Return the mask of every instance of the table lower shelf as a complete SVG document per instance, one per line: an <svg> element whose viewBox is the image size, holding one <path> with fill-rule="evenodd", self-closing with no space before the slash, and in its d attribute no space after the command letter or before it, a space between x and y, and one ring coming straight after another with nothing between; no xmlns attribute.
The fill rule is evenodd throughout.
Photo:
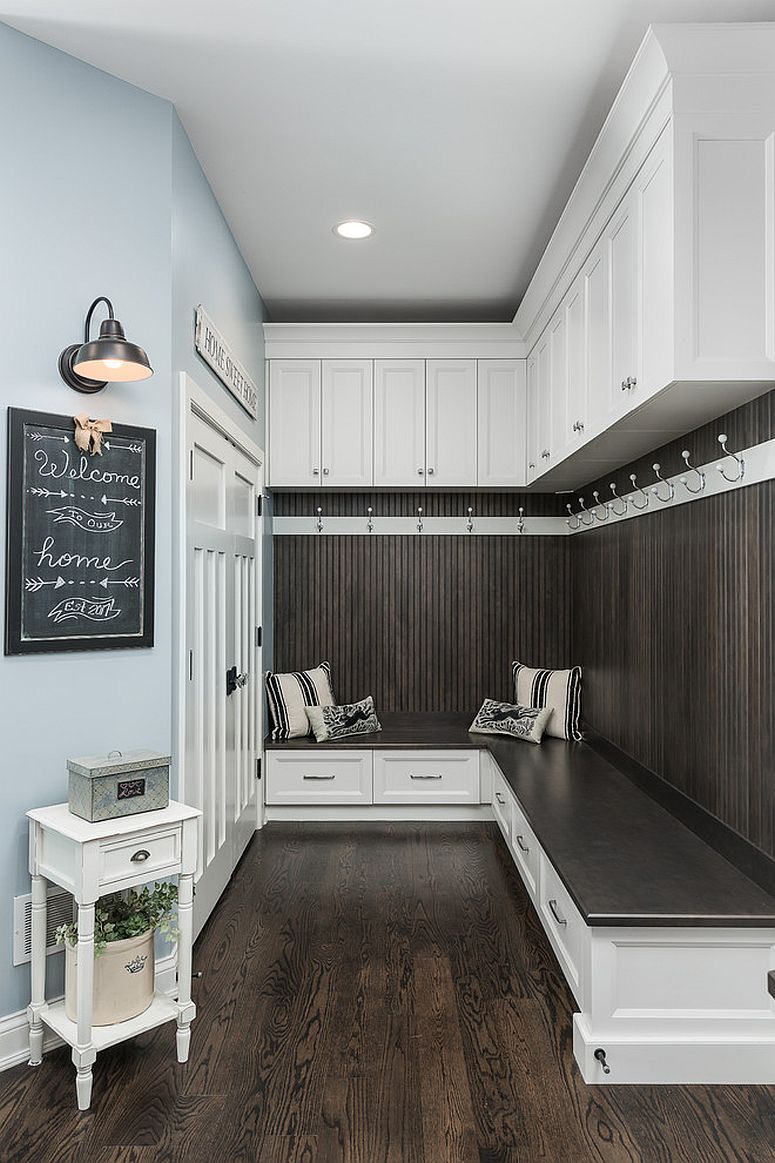
<svg viewBox="0 0 775 1163"><path fill-rule="evenodd" d="M119 1023L92 1027L92 1044L98 1051L155 1028L178 1017L177 1003L169 996L156 994L150 1007L138 1016ZM67 1044L74 1047L77 1043L77 1024L66 1017L64 1000L44 1006L41 1012L41 1020Z"/></svg>

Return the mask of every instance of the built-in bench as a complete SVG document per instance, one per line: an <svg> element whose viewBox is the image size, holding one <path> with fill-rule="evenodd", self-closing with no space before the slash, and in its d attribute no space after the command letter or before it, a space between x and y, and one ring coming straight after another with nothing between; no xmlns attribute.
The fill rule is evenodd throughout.
<svg viewBox="0 0 775 1163"><path fill-rule="evenodd" d="M775 900L656 802L589 745L545 738L540 747L504 737L468 734L468 715L384 715L382 732L318 745L307 739L267 743L266 796L268 818L363 818L371 811L389 811L389 818L450 818L450 808L494 816L581 1011L574 1015L574 1051L584 1077L588 1082L775 1082L775 1008L768 992L768 972L775 967Z"/></svg>

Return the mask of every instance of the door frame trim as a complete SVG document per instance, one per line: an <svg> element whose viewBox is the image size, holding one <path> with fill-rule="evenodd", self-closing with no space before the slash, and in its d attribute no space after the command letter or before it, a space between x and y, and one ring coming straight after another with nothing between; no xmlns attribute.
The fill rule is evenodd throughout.
<svg viewBox="0 0 775 1163"><path fill-rule="evenodd" d="M173 660L172 701L173 768L175 775L175 791L179 796L184 785L185 754L187 661L186 657L187 589L186 561L187 531L188 435L189 416L195 415L233 445L259 468L259 494L264 495L266 454L186 372L179 372L178 390L175 394L176 408L173 455L172 492L173 551L172 558L172 654ZM257 811L256 828L262 827L264 821L263 788L259 788L256 797ZM263 757L263 740L259 740L259 753ZM263 600L263 570L261 594Z"/></svg>

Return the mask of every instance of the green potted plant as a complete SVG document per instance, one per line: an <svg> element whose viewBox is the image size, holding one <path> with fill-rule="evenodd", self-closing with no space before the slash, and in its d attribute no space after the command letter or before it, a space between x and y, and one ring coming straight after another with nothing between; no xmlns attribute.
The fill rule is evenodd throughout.
<svg viewBox="0 0 775 1163"><path fill-rule="evenodd" d="M98 900L95 910L93 1002L92 1024L97 1026L125 1021L142 1013L152 1004L154 993L154 934L157 930L173 937L178 936L174 924L178 891L175 884L156 882L152 889L146 887L111 894ZM56 934L57 941L64 944L66 955L65 992L65 1013L70 1020L76 1021L76 978L78 929L76 923L58 927Z"/></svg>

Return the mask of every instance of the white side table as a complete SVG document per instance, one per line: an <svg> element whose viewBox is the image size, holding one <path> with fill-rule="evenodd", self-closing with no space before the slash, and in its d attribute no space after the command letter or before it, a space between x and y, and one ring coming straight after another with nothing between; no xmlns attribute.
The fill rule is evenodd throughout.
<svg viewBox="0 0 775 1163"><path fill-rule="evenodd" d="M66 803L30 811L30 870L32 878L32 918L31 1001L28 1011L30 1030L30 1066L41 1065L44 1024L72 1047L72 1059L76 1069L76 1090L79 1110L90 1108L93 1067L98 1051L175 1018L178 1062L188 1061L190 1026L196 1011L191 999L193 882L197 867L200 810L172 801L167 808L92 824L70 813ZM179 876L177 978L177 998L157 994L149 1008L136 1018L111 1025L92 1027L93 967L95 902L103 895L175 875ZM45 991L46 897L48 880L72 892L78 907L78 950L76 984L77 1022L70 1021L65 1014L64 1000L47 1004Z"/></svg>

